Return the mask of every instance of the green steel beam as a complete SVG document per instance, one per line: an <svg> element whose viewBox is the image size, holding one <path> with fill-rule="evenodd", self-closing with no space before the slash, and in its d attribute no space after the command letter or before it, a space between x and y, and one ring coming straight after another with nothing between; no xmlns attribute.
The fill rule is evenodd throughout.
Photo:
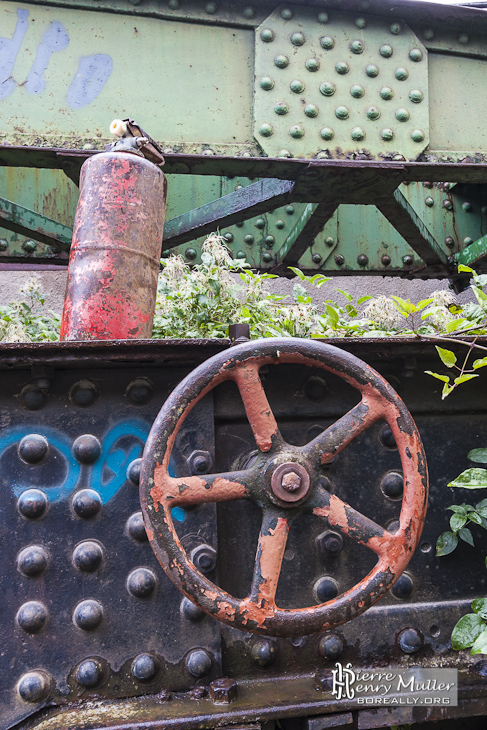
<svg viewBox="0 0 487 730"><path fill-rule="evenodd" d="M69 252L73 232L71 228L29 209L8 200L4 198L0 198L0 226L6 229L29 237L35 240L53 247L58 251Z"/></svg>
<svg viewBox="0 0 487 730"><path fill-rule="evenodd" d="M280 272L284 273L288 266L292 265L296 266L304 252L312 245L317 235L321 232L328 221L333 215L337 207L337 204L325 204L327 203L313 204L310 203L306 206L288 235L284 243L277 253L278 266L273 270L275 273Z"/></svg>
<svg viewBox="0 0 487 730"><path fill-rule="evenodd" d="M471 266L475 264L486 257L487 257L487 234L465 248L460 252L454 255L454 260L457 265L462 265Z"/></svg>

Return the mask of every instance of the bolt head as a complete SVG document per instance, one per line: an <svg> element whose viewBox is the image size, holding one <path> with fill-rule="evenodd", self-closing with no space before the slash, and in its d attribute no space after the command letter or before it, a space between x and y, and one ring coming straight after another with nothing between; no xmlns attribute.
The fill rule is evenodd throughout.
<svg viewBox="0 0 487 730"><path fill-rule="evenodd" d="M289 472L283 475L281 484L282 484L283 489L291 493L297 491L300 487L302 482L301 478L297 473L293 472Z"/></svg>

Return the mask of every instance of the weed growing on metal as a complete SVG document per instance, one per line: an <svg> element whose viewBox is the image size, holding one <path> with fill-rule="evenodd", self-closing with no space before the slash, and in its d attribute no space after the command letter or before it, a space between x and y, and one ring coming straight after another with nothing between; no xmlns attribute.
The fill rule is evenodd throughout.
<svg viewBox="0 0 487 730"><path fill-rule="evenodd" d="M60 317L51 310L44 312L45 300L41 292L39 282L33 277L20 290L22 299L8 305L0 306L0 342L30 342L55 341L59 339Z"/></svg>

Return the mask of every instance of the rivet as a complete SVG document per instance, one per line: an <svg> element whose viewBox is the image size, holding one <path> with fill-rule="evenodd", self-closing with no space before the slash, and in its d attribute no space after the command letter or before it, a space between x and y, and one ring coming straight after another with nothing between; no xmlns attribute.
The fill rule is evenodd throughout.
<svg viewBox="0 0 487 730"><path fill-rule="evenodd" d="M411 134L411 139L415 142L419 143L424 141L424 136L425 138L424 132L421 130L414 130Z"/></svg>
<svg viewBox="0 0 487 730"><path fill-rule="evenodd" d="M89 465L94 463L100 455L101 451L101 442L93 435L89 434L85 434L78 437L73 443L72 451L75 457L81 464Z"/></svg>
<svg viewBox="0 0 487 730"><path fill-rule="evenodd" d="M380 94L381 98L385 100L389 100L393 98L394 94L393 90L389 87L382 87L380 90Z"/></svg>
<svg viewBox="0 0 487 730"><path fill-rule="evenodd" d="M349 116L349 110L344 106L338 106L335 110L335 114L338 119L344 120L348 118Z"/></svg>
<svg viewBox="0 0 487 730"><path fill-rule="evenodd" d="M359 256L357 258L357 263L361 266L366 266L368 263L368 257L364 254L359 254Z"/></svg>
<svg viewBox="0 0 487 730"><path fill-rule="evenodd" d="M38 519L45 513L48 502L46 495L41 491L37 489L30 489L23 492L20 496L17 505L19 512L25 517L29 519Z"/></svg>
<svg viewBox="0 0 487 730"><path fill-rule="evenodd" d="M27 633L34 634L40 631L46 623L48 618L48 613L46 607L41 603L37 601L29 601L21 606L17 613L16 618L18 625Z"/></svg>
<svg viewBox="0 0 487 730"><path fill-rule="evenodd" d="M287 20L292 19L293 15L293 13L291 9L289 8L283 8L281 11L281 17L285 20Z"/></svg>
<svg viewBox="0 0 487 730"><path fill-rule="evenodd" d="M320 12L317 17L318 22L324 24L328 23L329 19L329 17L328 13L324 12Z"/></svg>
<svg viewBox="0 0 487 730"><path fill-rule="evenodd" d="M325 36L320 38L320 43L323 49L328 50L330 50L334 48L335 43L333 38L328 36Z"/></svg>
<svg viewBox="0 0 487 730"><path fill-rule="evenodd" d="M380 135L382 140L387 141L392 141L394 138L394 131L389 128L385 128L381 130Z"/></svg>
<svg viewBox="0 0 487 730"><path fill-rule="evenodd" d="M277 157L282 158L291 158L294 156L293 155L290 151L285 149L281 149L277 154Z"/></svg>
<svg viewBox="0 0 487 730"><path fill-rule="evenodd" d="M327 659L334 660L338 659L343 652L344 647L342 639L338 636L334 634L329 634L322 637L321 638L318 644L318 651L320 655Z"/></svg>
<svg viewBox="0 0 487 730"><path fill-rule="evenodd" d="M97 386L92 381L83 379L75 383L70 390L69 396L71 401L75 404L81 407L87 407L93 404L99 398L99 392Z"/></svg>
<svg viewBox="0 0 487 730"><path fill-rule="evenodd" d="M414 103L420 103L423 99L424 98L423 94L420 90L416 89L414 89L409 92L409 99Z"/></svg>
<svg viewBox="0 0 487 730"><path fill-rule="evenodd" d="M471 245L474 241L473 240L471 237L465 237L463 243L464 241L464 245L467 246Z"/></svg>
<svg viewBox="0 0 487 730"><path fill-rule="evenodd" d="M434 37L434 32L432 29L428 28L426 29L424 29L422 36L427 40L432 40Z"/></svg>
<svg viewBox="0 0 487 730"><path fill-rule="evenodd" d="M268 248L272 248L274 246L275 242L275 237L271 235L267 235L265 238L265 243Z"/></svg>
<svg viewBox="0 0 487 730"><path fill-rule="evenodd" d="M338 584L333 578L326 576L321 578L315 583L314 587L314 591L317 599L320 603L324 603L334 598L338 595Z"/></svg>
<svg viewBox="0 0 487 730"><path fill-rule="evenodd" d="M325 81L320 84L320 92L325 96L331 96L335 93L336 89L336 85L331 82Z"/></svg>
<svg viewBox="0 0 487 730"><path fill-rule="evenodd" d="M338 266L342 266L345 262L344 256L339 254L334 257L335 262Z"/></svg>
<svg viewBox="0 0 487 730"><path fill-rule="evenodd" d="M263 29L260 34L260 37L262 41L267 43L273 41L275 36L274 32L270 29Z"/></svg>
<svg viewBox="0 0 487 730"><path fill-rule="evenodd" d="M366 111L366 115L369 120L377 120L380 116L380 111L377 107L373 106L369 106Z"/></svg>
<svg viewBox="0 0 487 730"><path fill-rule="evenodd" d="M264 252L262 256L262 258L265 263L269 263L272 262L273 258L272 254L268 253L269 252Z"/></svg>
<svg viewBox="0 0 487 730"><path fill-rule="evenodd" d="M407 109L403 108L399 108L396 112L395 114L396 118L399 122L405 122L409 120L410 116L409 112Z"/></svg>
<svg viewBox="0 0 487 730"><path fill-rule="evenodd" d="M231 232L227 232L222 235L227 243L231 243L234 241L234 237L232 233Z"/></svg>
<svg viewBox="0 0 487 730"><path fill-rule="evenodd" d="M462 204L462 208L465 212L469 212L472 210L472 206L471 203L466 201Z"/></svg>
<svg viewBox="0 0 487 730"><path fill-rule="evenodd" d="M274 112L279 115L284 115L288 113L289 109L288 105L284 102L280 102L276 104L274 108Z"/></svg>
<svg viewBox="0 0 487 730"><path fill-rule="evenodd" d="M155 677L158 667L154 657L149 654L143 653L136 657L132 665L132 673L134 677L140 681L149 681Z"/></svg>
<svg viewBox="0 0 487 730"><path fill-rule="evenodd" d="M354 84L350 89L351 96L354 98L361 98L363 97L365 92L364 88L360 85L356 84Z"/></svg>
<svg viewBox="0 0 487 730"><path fill-rule="evenodd" d="M24 436L19 443L18 450L19 457L27 464L37 464L43 460L47 454L49 449L49 445L45 437L38 434L29 434L31 435Z"/></svg>
<svg viewBox="0 0 487 730"><path fill-rule="evenodd" d="M453 204L451 200L447 199L445 199L442 204L444 209L447 210L452 210L453 208Z"/></svg>
<svg viewBox="0 0 487 730"><path fill-rule="evenodd" d="M404 599L408 598L411 594L413 590L413 582L411 578L407 573L403 573L400 577L395 583L391 591L394 596L399 599Z"/></svg>
<svg viewBox="0 0 487 730"><path fill-rule="evenodd" d="M395 35L398 35L401 31L401 25L398 23L392 23L390 27L390 32Z"/></svg>
<svg viewBox="0 0 487 730"><path fill-rule="evenodd" d="M260 125L259 130L259 134L264 137L271 137L274 131L272 125L268 123L264 123Z"/></svg>
<svg viewBox="0 0 487 730"><path fill-rule="evenodd" d="M296 46L302 46L305 42L305 37L303 33L299 32L294 32L290 37L291 43Z"/></svg>
<svg viewBox="0 0 487 730"><path fill-rule="evenodd" d="M349 68L349 64L345 62L341 61L340 61L336 63L335 68L336 72L341 75L344 75L348 73L350 69Z"/></svg>
<svg viewBox="0 0 487 730"><path fill-rule="evenodd" d="M202 150L202 155L207 156L212 156L216 153L210 148L206 148Z"/></svg>
<svg viewBox="0 0 487 730"><path fill-rule="evenodd" d="M186 660L186 665L187 669L192 676L199 678L206 676L210 672L212 665L212 661L210 656L206 650L202 649L194 649L188 653Z"/></svg>
<svg viewBox="0 0 487 730"><path fill-rule="evenodd" d="M415 48L410 50L409 55L410 60L414 62L419 62L422 60L423 56L422 52L419 48Z"/></svg>
<svg viewBox="0 0 487 730"><path fill-rule="evenodd" d="M396 500L401 499L403 494L404 480L403 475L393 471L386 474L380 482L380 487L383 494L392 500Z"/></svg>
<svg viewBox="0 0 487 730"><path fill-rule="evenodd" d="M430 181L423 181L422 183L423 187L430 189L433 188L433 183Z"/></svg>
<svg viewBox="0 0 487 730"><path fill-rule="evenodd" d="M286 214L291 215L293 215L295 211L293 206L291 205L287 205L285 209Z"/></svg>
<svg viewBox="0 0 487 730"><path fill-rule="evenodd" d="M182 600L180 606L181 611L185 617L189 620L193 622L198 622L202 620L205 616L205 612L185 597Z"/></svg>
<svg viewBox="0 0 487 730"><path fill-rule="evenodd" d="M433 207L434 203L434 199L431 197L427 197L425 200L425 202L426 206L431 207Z"/></svg>
<svg viewBox="0 0 487 730"><path fill-rule="evenodd" d="M248 245L252 245L254 242L254 238L252 235L248 234L244 236L244 243L246 243Z"/></svg>
<svg viewBox="0 0 487 730"><path fill-rule="evenodd" d="M469 36L466 34L462 34L458 37L458 41L462 44L465 45L469 43Z"/></svg>
<svg viewBox="0 0 487 730"><path fill-rule="evenodd" d="M236 223L235 222L235 226L239 228L245 227L243 226L245 225L244 221L240 221Z"/></svg>
<svg viewBox="0 0 487 730"><path fill-rule="evenodd" d="M28 577L35 577L43 573L48 564L48 551L42 546L36 545L32 545L21 550L17 558L17 569L24 575Z"/></svg>
<svg viewBox="0 0 487 730"><path fill-rule="evenodd" d="M455 244L454 241L455 240L451 237L449 236L445 238L445 243L448 248L453 248Z"/></svg>
<svg viewBox="0 0 487 730"><path fill-rule="evenodd" d="M92 489L82 489L75 493L72 500L72 506L75 513L81 518L88 519L97 515L101 508L101 500L99 494Z"/></svg>
<svg viewBox="0 0 487 730"><path fill-rule="evenodd" d="M414 260L412 256L410 255L406 255L402 257L402 261L406 266L410 266L413 264Z"/></svg>
<svg viewBox="0 0 487 730"><path fill-rule="evenodd" d="M257 220L256 218L255 224L254 224L256 228L261 229L261 230L265 228L266 222L264 218L258 218Z"/></svg>
<svg viewBox="0 0 487 730"><path fill-rule="evenodd" d="M321 262L322 258L319 254L315 253L313 254L312 255L312 259L313 263L318 264Z"/></svg>
<svg viewBox="0 0 487 730"><path fill-rule="evenodd" d="M275 57L274 62L275 66L282 69L287 67L289 64L289 58L282 54L280 54Z"/></svg>
<svg viewBox="0 0 487 730"><path fill-rule="evenodd" d="M140 472L142 460L143 459L139 458L132 461L129 465L126 472L126 476L129 481L135 486L139 486L140 482Z"/></svg>
<svg viewBox="0 0 487 730"><path fill-rule="evenodd" d="M89 599L81 602L75 608L73 615L73 620L76 625L83 630L88 631L96 629L100 624L103 618L103 607L98 601Z"/></svg>
<svg viewBox="0 0 487 730"><path fill-rule="evenodd" d="M216 3L212 2L208 2L205 6L205 10L208 14L212 14L216 13L217 9L217 7Z"/></svg>
<svg viewBox="0 0 487 730"><path fill-rule="evenodd" d="M374 64L368 64L365 69L365 71L366 75L372 78L378 77L379 71L378 67Z"/></svg>
<svg viewBox="0 0 487 730"><path fill-rule="evenodd" d="M364 130L360 127L354 127L351 132L351 136L352 140L357 141L362 141L365 137L366 136Z"/></svg>
<svg viewBox="0 0 487 730"><path fill-rule="evenodd" d="M320 130L320 134L323 139L328 141L334 138L334 131L330 128L328 127L324 127Z"/></svg>
<svg viewBox="0 0 487 730"><path fill-rule="evenodd" d="M255 11L254 7L250 6L247 7L243 9L243 16L247 19L251 19L255 17Z"/></svg>
<svg viewBox="0 0 487 730"><path fill-rule="evenodd" d="M37 243L30 239L25 241L22 245L22 247L26 253L33 253L37 248Z"/></svg>
<svg viewBox="0 0 487 730"><path fill-rule="evenodd" d="M304 91L305 87L304 83L302 81L298 80L292 80L290 84L290 90L295 93L301 93Z"/></svg>
<svg viewBox="0 0 487 730"><path fill-rule="evenodd" d="M252 661L258 666L262 668L270 666L276 659L278 650L277 645L275 642L268 639L258 639L253 645L250 653Z"/></svg>
<svg viewBox="0 0 487 730"><path fill-rule="evenodd" d="M304 128L300 125L299 124L295 124L290 127L289 132L290 136L297 139L303 137L305 133L305 132Z"/></svg>
<svg viewBox="0 0 487 730"><path fill-rule="evenodd" d="M260 87L264 90L270 90L274 88L274 82L271 78L266 76L266 77L261 78L260 83Z"/></svg>
<svg viewBox="0 0 487 730"><path fill-rule="evenodd" d="M76 675L77 681L83 686L89 688L96 687L101 681L103 677L103 668L99 661L93 659L89 659L83 661L79 666Z"/></svg>
<svg viewBox="0 0 487 730"><path fill-rule="evenodd" d="M396 449L397 447L395 439L392 432L391 428L387 425L388 426L384 426L380 433L379 437L382 444L386 447L392 449Z"/></svg>
<svg viewBox="0 0 487 730"><path fill-rule="evenodd" d="M408 79L409 73L406 68L402 67L398 67L395 71L395 78L401 81Z"/></svg>
<svg viewBox="0 0 487 730"><path fill-rule="evenodd" d="M196 259L197 255L197 253L195 249L193 248L189 248L185 250L185 255L187 259L191 261L192 260Z"/></svg>
<svg viewBox="0 0 487 730"><path fill-rule="evenodd" d="M366 27L367 23L365 19L365 18L360 17L355 20L355 26L359 29L363 29Z"/></svg>
<svg viewBox="0 0 487 730"><path fill-rule="evenodd" d="M100 544L91 540L87 540L79 544L73 552L73 563L79 571L90 573L95 571L100 566L103 556L103 552Z"/></svg>
<svg viewBox="0 0 487 730"><path fill-rule="evenodd" d="M39 410L46 405L48 398L47 388L41 387L33 383L29 383L23 387L20 393L19 398L21 405L27 409L34 411Z"/></svg>
<svg viewBox="0 0 487 730"><path fill-rule="evenodd" d="M147 542L148 540L147 532L146 532L143 519L142 512L136 512L130 516L126 523L127 531L130 536L131 537L138 542Z"/></svg>
<svg viewBox="0 0 487 730"><path fill-rule="evenodd" d="M7 250L8 246L8 243L6 239L0 239L0 251L4 251Z"/></svg>
<svg viewBox="0 0 487 730"><path fill-rule="evenodd" d="M349 46L351 52L355 54L362 54L365 48L365 43L364 45L363 41L357 39L352 41Z"/></svg>
<svg viewBox="0 0 487 730"><path fill-rule="evenodd" d="M275 221L275 227L280 230L284 228L285 226L285 222L281 219L279 219Z"/></svg>
<svg viewBox="0 0 487 730"><path fill-rule="evenodd" d="M393 50L391 46L387 44L380 46L379 52L382 57L386 58L390 58L393 54Z"/></svg>
<svg viewBox="0 0 487 730"><path fill-rule="evenodd" d="M319 112L319 110L317 106L313 104L307 104L305 107L304 111L305 115L311 118L318 116Z"/></svg>
<svg viewBox="0 0 487 730"><path fill-rule="evenodd" d="M391 257L389 255L385 254L383 254L381 258L381 263L385 266L386 266L390 265L391 261Z"/></svg>
<svg viewBox="0 0 487 730"><path fill-rule="evenodd" d="M329 236L325 238L325 243L328 247L332 247L334 245L335 241L335 240L333 237Z"/></svg>
<svg viewBox="0 0 487 730"><path fill-rule="evenodd" d="M131 571L127 579L127 589L130 594L138 598L146 598L152 594L156 586L156 578L154 573L150 570L146 568L137 568Z"/></svg>
<svg viewBox="0 0 487 730"><path fill-rule="evenodd" d="M407 654L413 654L420 650L424 642L423 634L415 628L405 628L400 633L398 638L400 647L403 652Z"/></svg>
<svg viewBox="0 0 487 730"><path fill-rule="evenodd" d="M17 691L22 700L33 703L41 702L46 699L50 691L51 682L49 678L44 672L38 671L33 671L25 674L21 677L17 685Z"/></svg>
<svg viewBox="0 0 487 730"><path fill-rule="evenodd" d="M305 66L309 72L314 72L318 71L320 67L320 63L318 59L314 58L310 58L305 61Z"/></svg>

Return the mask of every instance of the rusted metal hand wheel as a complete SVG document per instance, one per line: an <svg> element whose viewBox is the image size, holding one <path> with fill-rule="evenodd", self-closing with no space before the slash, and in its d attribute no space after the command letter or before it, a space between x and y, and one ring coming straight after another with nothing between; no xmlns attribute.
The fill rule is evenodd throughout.
<svg viewBox="0 0 487 730"><path fill-rule="evenodd" d="M389 384L374 370L358 358L333 346L297 339L268 339L243 344L218 354L202 364L183 380L166 401L153 425L145 448L141 474L141 503L146 527L153 550L168 576L186 596L210 615L239 629L276 636L299 636L334 627L362 613L390 589L407 565L418 543L426 513L428 482L425 455L416 426L405 405ZM347 592L321 605L293 610L277 608L275 595L291 520L299 512L326 517L329 524L376 553L378 562L364 579ZM251 588L247 598L240 600L228 594L197 570L182 547L173 524L171 513L173 507L241 499L250 498L262 506L263 516ZM214 387L226 380L233 380L238 387L258 448L257 460L246 470L203 476L173 477L168 474L169 461L179 428L195 404ZM404 478L403 498L398 529L392 534L322 487L319 482L320 466L329 462L361 433L382 418L387 422L393 433L400 456ZM361 401L326 430L303 447L290 446L282 438L259 377L259 369L266 364L297 363L321 368L340 377L360 392Z"/></svg>

